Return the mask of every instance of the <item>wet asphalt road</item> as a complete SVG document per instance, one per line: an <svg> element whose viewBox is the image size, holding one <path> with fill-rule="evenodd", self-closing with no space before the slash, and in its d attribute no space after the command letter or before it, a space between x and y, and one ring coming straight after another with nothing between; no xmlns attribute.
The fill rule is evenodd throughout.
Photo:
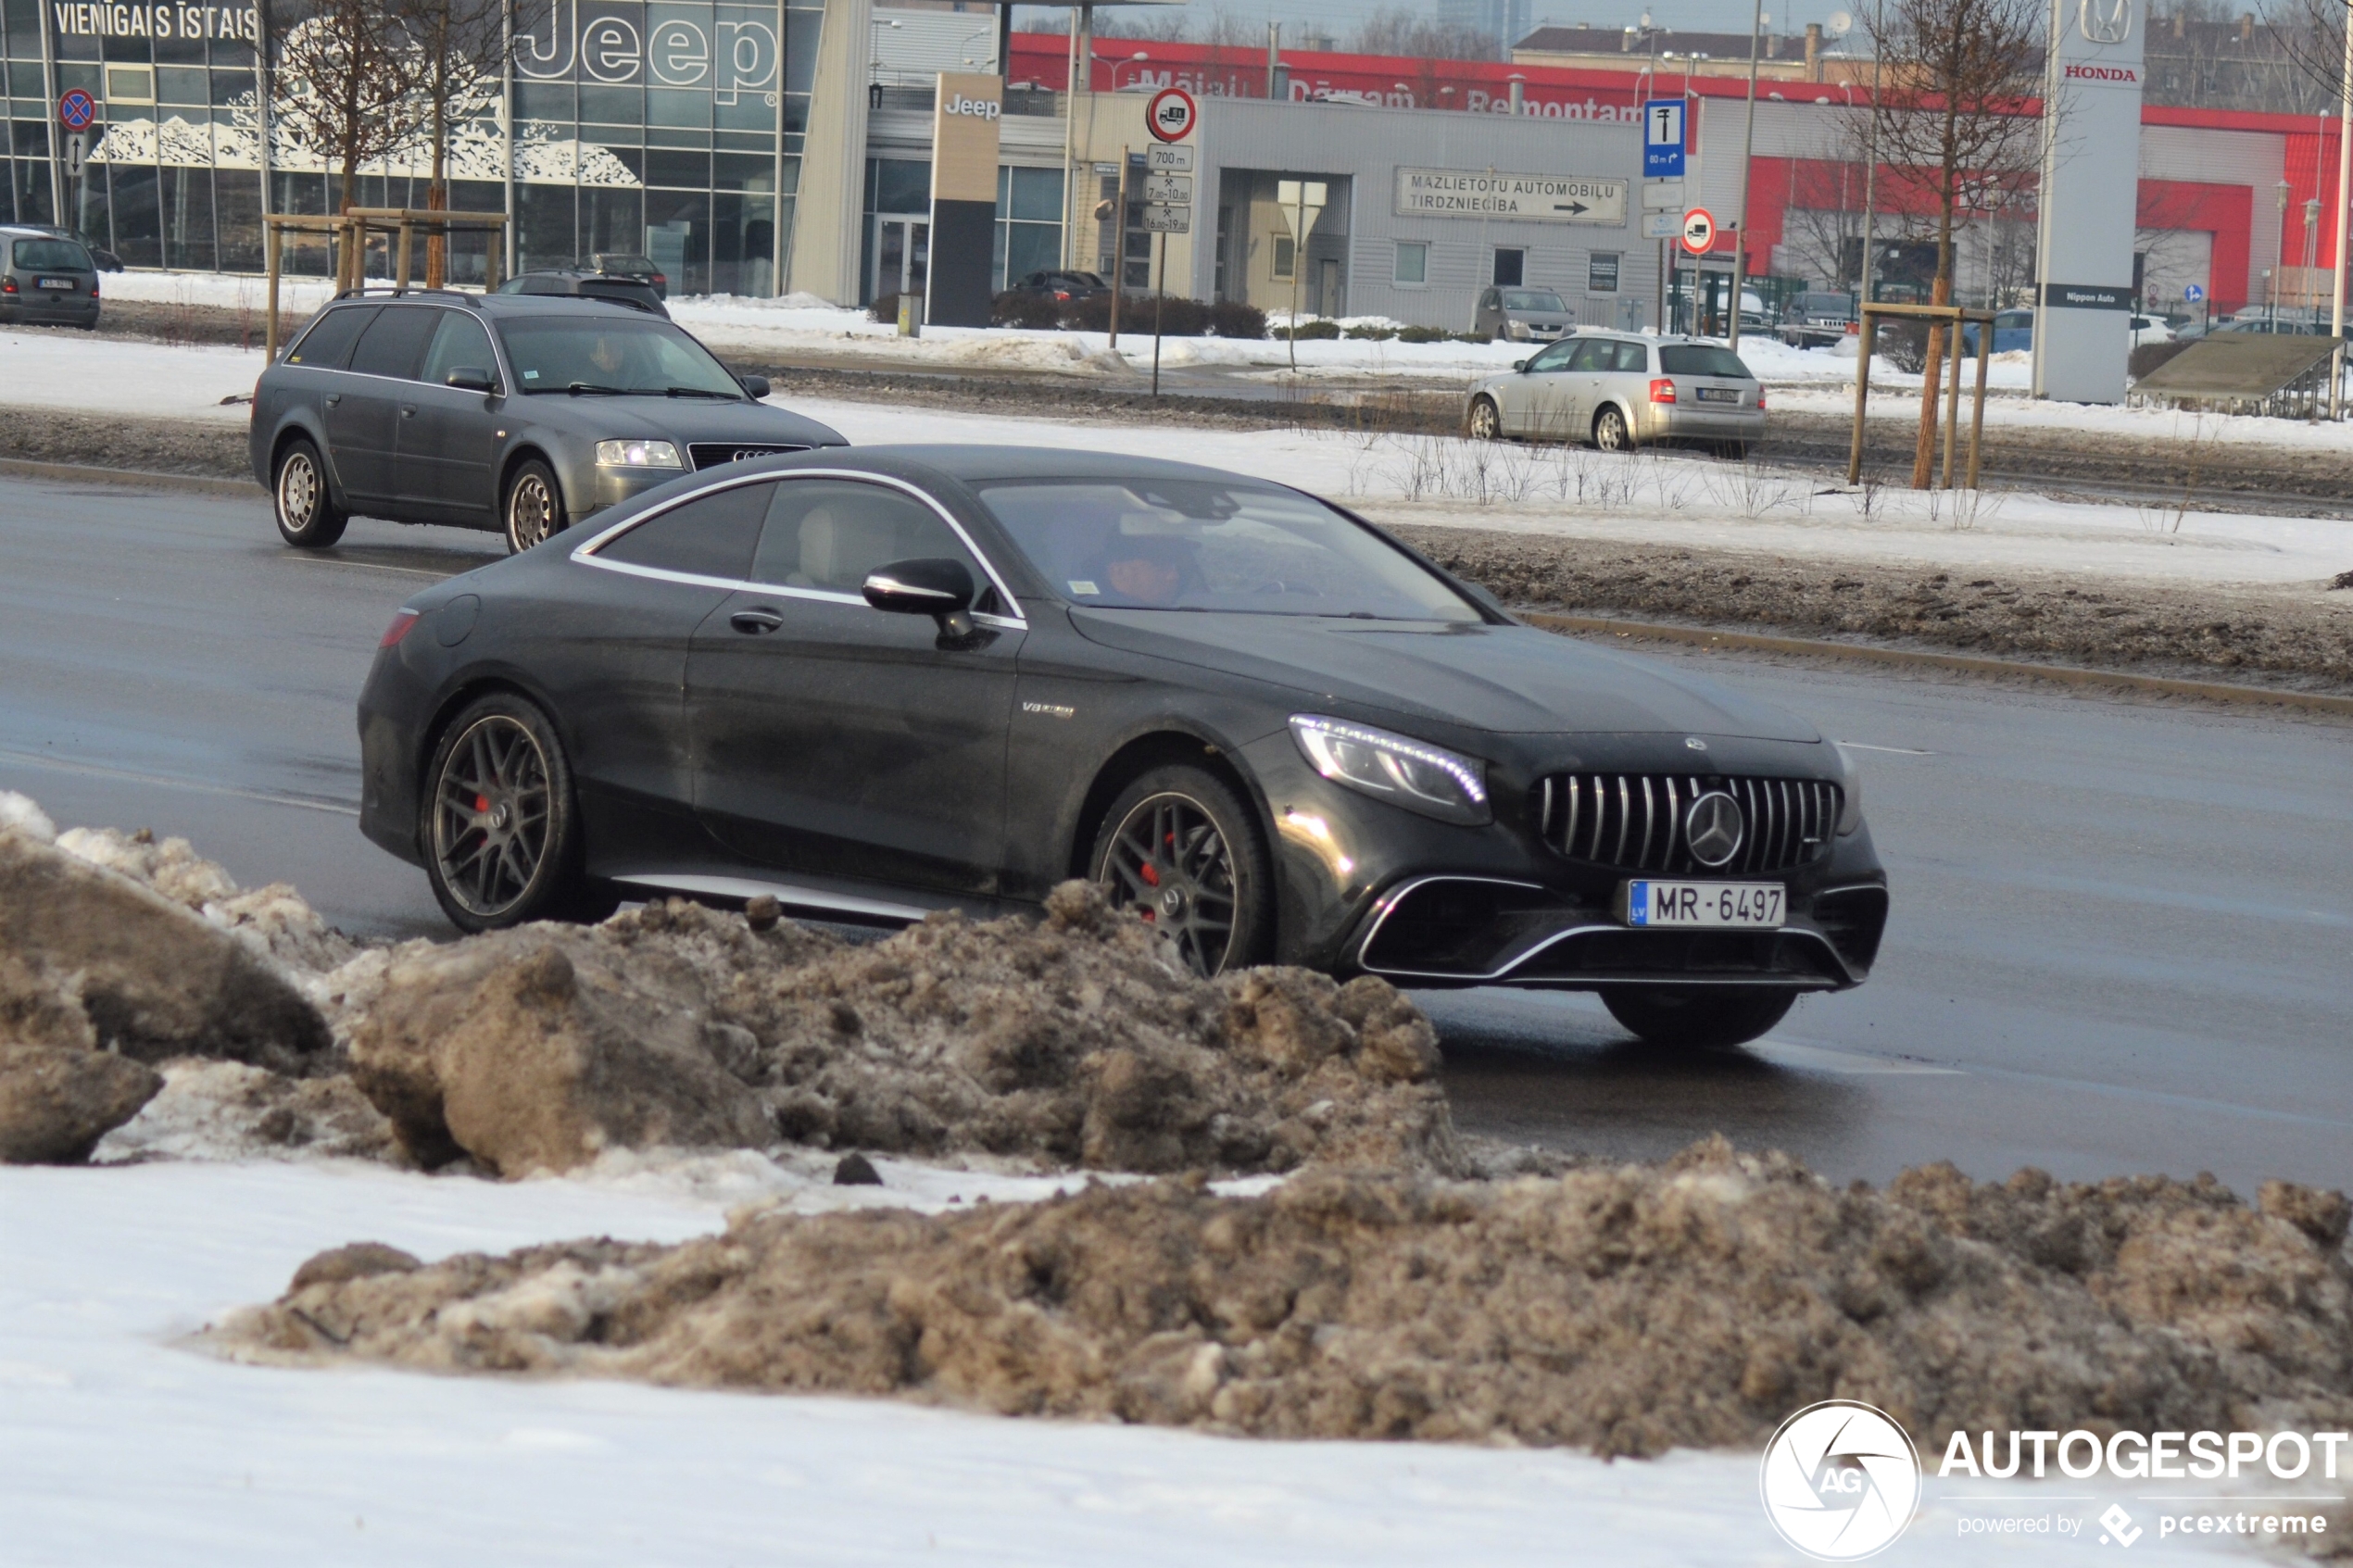
<svg viewBox="0 0 2353 1568"><path fill-rule="evenodd" d="M1629 1043L1591 998L1485 991L1422 996L1441 1031L1457 1122L1467 1131L1610 1155L1657 1156L1716 1130L1745 1148L1782 1147L1832 1177L1883 1180L1904 1165L1947 1158L1982 1178L2033 1163L2066 1178L2209 1170L2245 1193L2268 1175L2353 1187L2353 723L1720 655L1655 655L1802 710L1860 752L1868 813L1894 880L1895 913L1875 977L1857 992L1808 998L1757 1047L1692 1059L1663 1058ZM380 631L408 592L500 553L491 536L358 521L336 551L308 557L280 547L261 501L0 480L0 786L31 794L59 822L183 834L246 884L286 879L347 930L446 935L422 876L359 837L353 700Z"/></svg>

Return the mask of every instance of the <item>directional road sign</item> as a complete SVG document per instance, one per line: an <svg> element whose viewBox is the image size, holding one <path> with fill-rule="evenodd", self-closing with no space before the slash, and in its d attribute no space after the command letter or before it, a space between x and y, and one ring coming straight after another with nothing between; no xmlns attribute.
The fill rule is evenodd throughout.
<svg viewBox="0 0 2353 1568"><path fill-rule="evenodd" d="M2200 284L2191 283L2184 288L2183 295L2186 302L2194 304L2203 301L2206 296L2206 292Z"/></svg>
<svg viewBox="0 0 2353 1568"><path fill-rule="evenodd" d="M1644 176L1653 179L1681 179L1685 176L1686 102L1680 97L1670 99L1651 99L1644 104Z"/></svg>
<svg viewBox="0 0 2353 1568"><path fill-rule="evenodd" d="M65 92L58 100L57 110L59 121L67 130L76 132L86 130L95 119L97 108L92 94L83 89L76 88Z"/></svg>
<svg viewBox="0 0 2353 1568"><path fill-rule="evenodd" d="M1164 144L1181 142L1189 138L1198 122L1198 105L1191 95L1183 89L1173 86L1162 89L1153 94L1148 105L1148 127L1154 137Z"/></svg>
<svg viewBox="0 0 2353 1568"><path fill-rule="evenodd" d="M1681 230L1681 244L1686 250L1694 255L1703 255L1710 249L1716 237L1717 226L1712 214L1703 207L1692 207L1684 216Z"/></svg>

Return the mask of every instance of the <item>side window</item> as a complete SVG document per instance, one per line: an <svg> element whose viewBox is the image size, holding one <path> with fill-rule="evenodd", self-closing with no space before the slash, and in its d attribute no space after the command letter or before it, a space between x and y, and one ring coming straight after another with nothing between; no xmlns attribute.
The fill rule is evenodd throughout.
<svg viewBox="0 0 2353 1568"><path fill-rule="evenodd" d="M1498 292L1491 288L1483 293L1479 300L1478 308L1484 310L1495 308L1498 301Z"/></svg>
<svg viewBox="0 0 2353 1568"><path fill-rule="evenodd" d="M409 380L415 378L426 346L443 312L429 307L395 305L384 308L362 334L352 355L350 369L359 373Z"/></svg>
<svg viewBox="0 0 2353 1568"><path fill-rule="evenodd" d="M1533 373L1563 371L1568 369L1570 360L1579 345L1576 340L1572 339L1549 345L1530 360L1527 368L1529 371Z"/></svg>
<svg viewBox="0 0 2353 1568"><path fill-rule="evenodd" d="M379 311L375 306L326 310L289 349L284 362L321 369L341 369L359 334Z"/></svg>
<svg viewBox="0 0 2353 1568"><path fill-rule="evenodd" d="M1616 345L1609 339L1582 339L1574 343L1575 357L1566 369L1590 373L1608 371L1615 367Z"/></svg>
<svg viewBox="0 0 2353 1568"><path fill-rule="evenodd" d="M1649 368L1649 345L1641 343L1619 341L1611 345L1615 353L1615 369L1617 372L1645 373Z"/></svg>
<svg viewBox="0 0 2353 1568"><path fill-rule="evenodd" d="M735 582L749 577L753 555L774 485L764 482L734 486L682 504L628 531L597 551L598 559Z"/></svg>
<svg viewBox="0 0 2353 1568"><path fill-rule="evenodd" d="M975 607L985 611L999 609L987 574L955 533L925 504L900 491L876 484L830 479L786 480L776 485L776 501L768 517L752 575L759 583L860 596L866 577L878 567L911 558L951 558L963 561L982 596Z"/></svg>
<svg viewBox="0 0 2353 1568"><path fill-rule="evenodd" d="M420 380L435 385L446 384L448 374L458 368L476 368L497 376L497 361L485 330L474 318L457 310L441 310L439 322L427 351Z"/></svg>

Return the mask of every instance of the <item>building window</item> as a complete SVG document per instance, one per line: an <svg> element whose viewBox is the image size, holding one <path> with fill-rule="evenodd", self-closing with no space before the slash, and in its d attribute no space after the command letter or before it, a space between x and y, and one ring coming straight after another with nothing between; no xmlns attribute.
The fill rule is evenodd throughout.
<svg viewBox="0 0 2353 1568"><path fill-rule="evenodd" d="M1497 286L1509 287L1521 286L1524 282L1526 251L1521 248L1499 248L1493 252L1493 267L1491 282Z"/></svg>
<svg viewBox="0 0 2353 1568"><path fill-rule="evenodd" d="M1393 281L1398 285L1419 286L1427 283L1428 242L1401 242L1396 243Z"/></svg>
<svg viewBox="0 0 2353 1568"><path fill-rule="evenodd" d="M1062 245L1063 174L1059 169L1000 167L994 249L994 290L1000 292L1031 272L1054 270L1061 265Z"/></svg>
<svg viewBox="0 0 2353 1568"><path fill-rule="evenodd" d="M1594 294L1613 294L1618 290L1620 255L1617 253L1592 253L1589 257L1589 270L1588 292Z"/></svg>
<svg viewBox="0 0 2353 1568"><path fill-rule="evenodd" d="M1279 235L1274 238L1272 275L1275 279L1290 280L1295 274L1295 243L1290 236Z"/></svg>

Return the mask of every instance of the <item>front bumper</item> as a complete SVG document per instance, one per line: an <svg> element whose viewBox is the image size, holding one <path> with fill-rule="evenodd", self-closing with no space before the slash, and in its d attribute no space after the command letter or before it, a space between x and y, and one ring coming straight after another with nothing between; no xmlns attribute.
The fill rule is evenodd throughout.
<svg viewBox="0 0 2353 1568"><path fill-rule="evenodd" d="M1629 877L1657 874L1572 859L1543 840L1529 797L1537 779L1558 769L1588 765L1687 773L1691 764L1680 736L1617 736L1604 765L1587 748L1525 764L1490 763L1495 822L1477 828L1445 824L1338 786L1313 771L1284 732L1242 749L1272 815L1278 903L1278 960L1342 976L1371 972L1412 987L1516 986L1563 990L1645 984L1730 984L1831 991L1861 984L1873 965L1889 908L1886 883L1867 827L1833 840L1815 859L1787 871L1724 879L1780 882L1788 890L1786 917L1778 931L1634 929L1617 916L1620 890ZM1762 772L1810 777L1818 771L1794 765L1810 746L1714 740L1711 755L1726 775Z"/></svg>

